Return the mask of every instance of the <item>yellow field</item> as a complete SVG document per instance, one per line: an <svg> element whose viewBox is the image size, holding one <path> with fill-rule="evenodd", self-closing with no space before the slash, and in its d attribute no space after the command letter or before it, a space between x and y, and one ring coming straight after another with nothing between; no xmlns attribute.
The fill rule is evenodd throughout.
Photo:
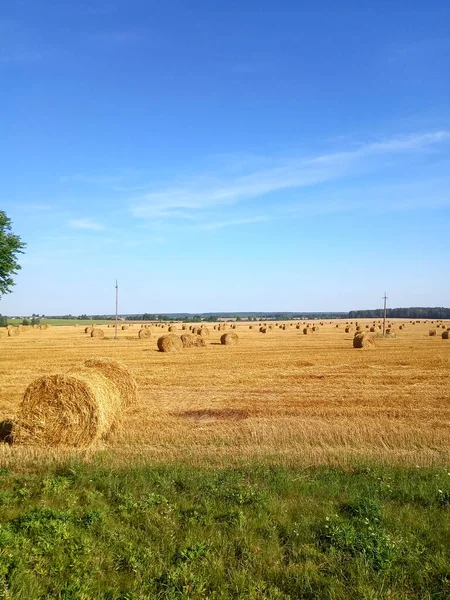
<svg viewBox="0 0 450 600"><path fill-rule="evenodd" d="M94 449L120 462L139 457L156 460L183 459L193 462L227 462L256 456L304 464L345 464L356 459L386 461L416 465L450 464L450 340L441 340L441 328L435 337L429 337L430 321L413 325L400 319L397 324L406 322L406 331L396 330L396 338L377 339L375 350L355 350L352 346L353 333L344 334L344 321L323 324L317 333L305 335L288 322L286 332L274 326L271 334L260 334L256 323L250 331L248 323L236 324L240 342L237 347L220 346L220 333L208 325L211 332L206 348L185 350L178 354L158 353L155 341L165 330L154 326L151 340L137 339L138 325L119 332L119 340L113 340L113 329L104 327L105 339L93 339L84 333L84 327L53 327L45 331L30 329L16 337L0 338L1 358L0 420L13 419L25 387L36 377L66 370L79 365L88 358L102 356L122 360L135 375L140 389L138 405L124 416L122 423L102 447ZM43 453L36 449L0 444L0 459L3 464L24 464L39 457L53 459L62 453ZM360 320L361 325L373 322Z"/></svg>

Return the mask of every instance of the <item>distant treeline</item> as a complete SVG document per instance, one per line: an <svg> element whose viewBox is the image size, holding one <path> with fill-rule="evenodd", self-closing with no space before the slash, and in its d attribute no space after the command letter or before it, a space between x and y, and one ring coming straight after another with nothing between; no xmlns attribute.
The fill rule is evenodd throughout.
<svg viewBox="0 0 450 600"><path fill-rule="evenodd" d="M408 308L395 308L387 309L386 313L388 318L419 319L450 319L450 308L440 307L410 307ZM383 315L383 309L374 309L370 310L363 310L351 311L347 314L349 318L381 318Z"/></svg>

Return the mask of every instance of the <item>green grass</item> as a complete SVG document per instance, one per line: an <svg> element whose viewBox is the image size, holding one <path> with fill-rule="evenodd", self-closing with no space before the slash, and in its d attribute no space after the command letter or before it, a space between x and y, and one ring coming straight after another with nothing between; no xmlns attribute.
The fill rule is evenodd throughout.
<svg viewBox="0 0 450 600"><path fill-rule="evenodd" d="M56 469L24 474L3 469L0 473L0 598L85 600L180 599L293 599L442 600L450 598L450 473L441 469L406 469L382 467L359 467L349 471L328 468L290 469L257 464L215 471L179 465L145 467L130 465L127 470L75 463Z"/></svg>
<svg viewBox="0 0 450 600"><path fill-rule="evenodd" d="M105 324L114 324L114 320L106 320L98 319L100 320L84 319L48 319L44 318L39 320L41 324L48 324L54 326L72 326L76 324L80 326L84 326L96 324L98 325ZM119 322L120 326L123 323Z"/></svg>

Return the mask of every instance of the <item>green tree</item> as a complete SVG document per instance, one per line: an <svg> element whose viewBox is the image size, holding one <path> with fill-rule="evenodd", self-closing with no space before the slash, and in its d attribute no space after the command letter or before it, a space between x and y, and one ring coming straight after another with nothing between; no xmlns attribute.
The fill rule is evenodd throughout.
<svg viewBox="0 0 450 600"><path fill-rule="evenodd" d="M0 297L11 292L12 288L15 284L12 277L22 268L17 261L17 255L23 253L25 245L18 236L12 233L11 226L11 221L4 211L0 211Z"/></svg>

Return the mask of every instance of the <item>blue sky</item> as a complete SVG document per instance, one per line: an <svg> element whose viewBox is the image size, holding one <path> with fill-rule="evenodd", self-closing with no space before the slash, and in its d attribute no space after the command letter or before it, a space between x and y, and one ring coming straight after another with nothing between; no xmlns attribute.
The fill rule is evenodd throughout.
<svg viewBox="0 0 450 600"><path fill-rule="evenodd" d="M113 313L115 277L119 278L122 312L294 310L346 310L377 307L386 289L391 306L450 305L448 226L450 222L450 9L449 0L343 1L207 1L95 0L75 2L16 1L2 8L0 19L0 154L2 177L0 208L7 212L27 246L14 293L0 299L0 312L7 314Z"/></svg>

